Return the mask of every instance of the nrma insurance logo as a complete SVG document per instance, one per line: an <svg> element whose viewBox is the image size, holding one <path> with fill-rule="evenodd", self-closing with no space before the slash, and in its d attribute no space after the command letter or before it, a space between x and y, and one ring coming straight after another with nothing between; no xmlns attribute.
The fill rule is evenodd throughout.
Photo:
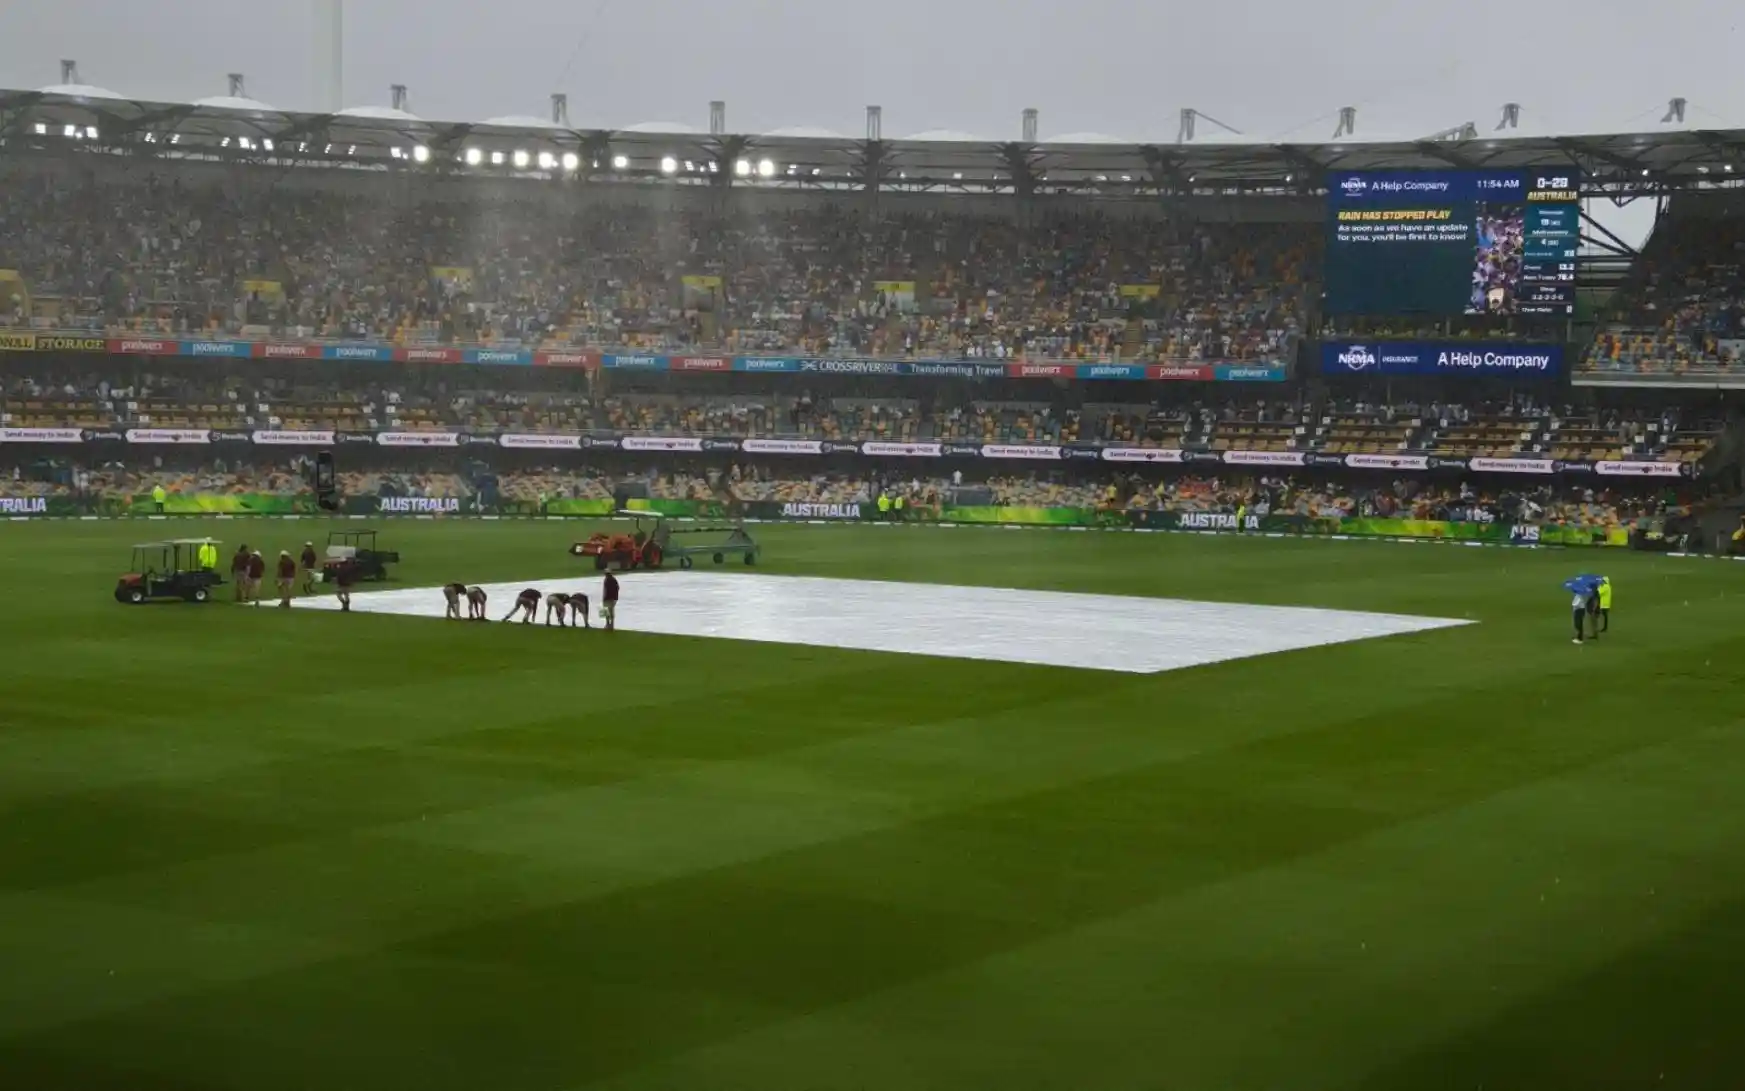
<svg viewBox="0 0 1745 1091"><path fill-rule="evenodd" d="M1353 175L1343 179L1340 184L1341 191L1347 196L1361 196L1368 190L1369 184L1365 178Z"/></svg>
<svg viewBox="0 0 1745 1091"><path fill-rule="evenodd" d="M1358 345L1352 345L1337 354L1336 358L1338 363L1349 371L1361 371L1377 365L1378 359L1374 351L1364 346Z"/></svg>

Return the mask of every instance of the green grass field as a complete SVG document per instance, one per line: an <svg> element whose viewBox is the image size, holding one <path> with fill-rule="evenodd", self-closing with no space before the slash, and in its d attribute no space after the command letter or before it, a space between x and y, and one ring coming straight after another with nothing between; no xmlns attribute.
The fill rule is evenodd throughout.
<svg viewBox="0 0 1745 1091"><path fill-rule="evenodd" d="M501 1091L596 1088L772 1091L1410 1089L1734 1088L1745 1075L1745 733L1740 729L1745 565L1644 555L1152 535L917 528L765 527L766 571L1326 606L1478 619L1472 626L1144 677L716 641L211 606L121 607L108 597L134 539L206 531L274 551L327 528L315 522L0 523L0 1086L10 1089ZM576 574L563 523L386 523L406 585ZM1561 579L1597 567L1618 585L1613 636L1573 648Z"/></svg>

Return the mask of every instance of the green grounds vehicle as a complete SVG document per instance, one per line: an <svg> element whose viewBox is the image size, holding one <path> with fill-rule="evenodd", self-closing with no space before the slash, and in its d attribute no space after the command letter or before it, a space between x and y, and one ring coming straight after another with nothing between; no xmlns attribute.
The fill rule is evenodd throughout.
<svg viewBox="0 0 1745 1091"><path fill-rule="evenodd" d="M370 529L332 531L328 536L325 558L322 563L322 582L336 582L342 572L349 572L350 582L385 581L388 577L387 565L399 563L400 557L397 551L378 549L377 531Z"/></svg>
<svg viewBox="0 0 1745 1091"><path fill-rule="evenodd" d="M134 545L132 549L131 570L119 578L114 594L117 601L138 606L149 601L177 599L193 603L204 603L210 600L212 589L224 583L217 569L221 542L208 538L172 540ZM211 567L202 561L201 549L211 547L206 559Z"/></svg>
<svg viewBox="0 0 1745 1091"><path fill-rule="evenodd" d="M633 520L633 531L629 533L597 532L584 541L572 544L569 552L575 557L593 557L597 571L614 567L621 571L636 568L659 568L668 560L675 560L681 569L691 569L697 557L710 557L715 564L723 564L728 556L739 556L746 565L755 565L760 557L760 547L742 524L720 525L676 526L659 513L621 509L616 516Z"/></svg>

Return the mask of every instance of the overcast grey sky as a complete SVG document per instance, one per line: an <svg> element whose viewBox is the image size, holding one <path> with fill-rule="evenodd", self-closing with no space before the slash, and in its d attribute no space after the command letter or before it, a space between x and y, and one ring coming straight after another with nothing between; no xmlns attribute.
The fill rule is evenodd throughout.
<svg viewBox="0 0 1745 1091"><path fill-rule="evenodd" d="M653 120L706 124L708 99L725 98L734 132L813 124L859 136L865 103L883 104L887 138L940 127L1000 138L1016 137L1022 107L1040 108L1043 135L1092 130L1132 139L1173 139L1178 109L1191 105L1253 135L1310 141L1330 135L1337 106L1359 105L1362 135L1415 137L1471 119L1488 128L1503 101L1521 101L1532 129L1582 132L1652 128L1672 94L1691 100L1691 122L1702 127L1745 126L1745 69L1737 6L1715 0L1603 1L1577 6L1537 0L1365 0L1174 2L1133 0L392 0L348 0L344 75L348 105L385 105L390 82L410 85L412 111L430 119L473 120L504 114L544 114L551 91L568 92L574 124L613 127ZM223 93L226 71L246 72L251 95L287 110L313 107L311 0L0 0L0 86L32 88L58 82L58 58L77 58L83 79L133 97L177 101Z"/></svg>

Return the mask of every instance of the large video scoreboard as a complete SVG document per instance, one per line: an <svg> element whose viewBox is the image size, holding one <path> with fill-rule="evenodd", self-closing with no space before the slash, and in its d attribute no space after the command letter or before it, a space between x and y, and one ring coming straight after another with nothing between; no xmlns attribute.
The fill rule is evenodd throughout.
<svg viewBox="0 0 1745 1091"><path fill-rule="evenodd" d="M1580 204L1580 177L1572 170L1352 172L1330 174L1324 312L1334 315L1567 315L1574 314Z"/></svg>

